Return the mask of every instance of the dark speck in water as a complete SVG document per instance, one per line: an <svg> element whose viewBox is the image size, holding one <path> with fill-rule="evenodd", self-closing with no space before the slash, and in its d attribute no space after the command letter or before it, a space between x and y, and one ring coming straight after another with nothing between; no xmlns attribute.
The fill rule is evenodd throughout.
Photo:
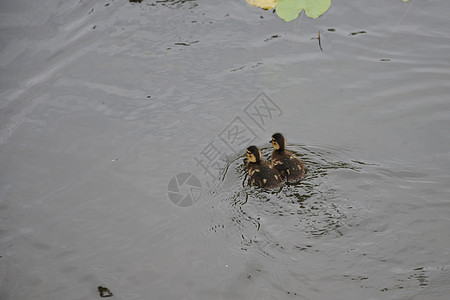
<svg viewBox="0 0 450 300"><path fill-rule="evenodd" d="M190 45L200 42L198 41L194 41L189 43L180 42L174 43L175 45L182 46L192 46Z"/></svg>

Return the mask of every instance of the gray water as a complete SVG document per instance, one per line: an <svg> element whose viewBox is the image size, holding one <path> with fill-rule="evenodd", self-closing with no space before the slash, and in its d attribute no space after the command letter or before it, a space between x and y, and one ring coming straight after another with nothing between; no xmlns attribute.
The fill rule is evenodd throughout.
<svg viewBox="0 0 450 300"><path fill-rule="evenodd" d="M287 24L271 12L248 6L243 0L223 1L144 1L138 5L123 1L20 0L0 2L0 221L0 299L100 299L98 286L106 287L118 299L448 299L450 280L450 2L444 0L430 1L334 1L329 11L316 21L303 16ZM243 156L249 142L261 147L265 158L270 157L269 139L273 132L282 132L288 138L288 145L310 169L304 181L273 192L262 191L248 185ZM190 195L189 202L172 202L168 192L178 187L174 178L182 179L186 173L201 184L177 182L181 189L171 196ZM322 50L317 38L320 29Z"/></svg>

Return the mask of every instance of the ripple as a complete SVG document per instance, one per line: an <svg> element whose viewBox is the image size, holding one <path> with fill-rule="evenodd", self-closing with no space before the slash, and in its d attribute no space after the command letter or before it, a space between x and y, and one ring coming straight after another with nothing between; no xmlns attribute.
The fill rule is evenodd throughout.
<svg viewBox="0 0 450 300"><path fill-rule="evenodd" d="M280 256L275 252L288 250L297 252L315 251L308 240L312 239L341 236L346 228L351 227L357 218L357 210L361 208L361 204L354 200L348 198L336 184L332 183L332 178L340 175L344 172L351 172L356 176L367 163L356 161L343 161L338 158L348 150L342 148L296 145L289 145L290 150L303 160L308 169L306 177L299 183L286 185L279 191L266 191L250 186L243 157L234 157L226 169L222 178L221 185L212 201L221 201L228 209L230 223L227 227L233 228L234 236L233 240L242 251L248 251L256 248L260 254L274 258ZM270 157L271 148L260 148L264 157Z"/></svg>

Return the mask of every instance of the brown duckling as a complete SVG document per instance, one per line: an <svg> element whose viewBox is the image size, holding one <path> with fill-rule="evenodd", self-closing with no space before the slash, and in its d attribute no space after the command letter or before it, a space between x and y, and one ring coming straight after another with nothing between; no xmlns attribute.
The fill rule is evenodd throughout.
<svg viewBox="0 0 450 300"><path fill-rule="evenodd" d="M261 153L259 149L255 146L251 146L247 148L246 155L248 159L247 166L249 174L250 175L252 184L261 187L270 189L275 188L282 187L283 183L281 176L278 171L261 158Z"/></svg>
<svg viewBox="0 0 450 300"><path fill-rule="evenodd" d="M286 145L286 140L281 133L275 133L272 137L271 144L273 145L274 149L272 153L272 164L273 168L277 170L281 174L282 178L289 182L296 182L300 180L305 176L306 170L304 164L300 160L296 158L294 154L285 149Z"/></svg>

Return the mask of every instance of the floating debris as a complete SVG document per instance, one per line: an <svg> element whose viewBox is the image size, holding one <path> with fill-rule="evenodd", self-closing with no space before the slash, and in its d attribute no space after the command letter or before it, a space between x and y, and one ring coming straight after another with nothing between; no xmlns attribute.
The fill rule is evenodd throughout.
<svg viewBox="0 0 450 300"><path fill-rule="evenodd" d="M368 33L365 31L356 31L358 32L353 32L349 33L349 36L354 36L355 35Z"/></svg>
<svg viewBox="0 0 450 300"><path fill-rule="evenodd" d="M183 43L185 42L180 42L174 43L174 45L181 46L192 46L190 45L200 42L198 41L192 41L194 42Z"/></svg>
<svg viewBox="0 0 450 300"><path fill-rule="evenodd" d="M273 9L276 7L278 0L247 0L247 4L248 3L253 6L263 8L264 10Z"/></svg>
<svg viewBox="0 0 450 300"><path fill-rule="evenodd" d="M323 52L322 46L321 44L321 40L320 31L319 29L317 37L311 37L311 40L313 40L317 39L318 41L320 50Z"/></svg>
<svg viewBox="0 0 450 300"><path fill-rule="evenodd" d="M277 35L272 35L271 37L264 40L264 42L267 42L271 40L272 39L278 38L281 37L280 35L276 34Z"/></svg>
<svg viewBox="0 0 450 300"><path fill-rule="evenodd" d="M320 50L323 52L322 45L321 46L321 42L320 29L318 32L318 41Z"/></svg>
<svg viewBox="0 0 450 300"><path fill-rule="evenodd" d="M113 293L107 288L102 286L98 286L98 292L99 290L100 297L112 297L113 295Z"/></svg>
<svg viewBox="0 0 450 300"><path fill-rule="evenodd" d="M244 66L237 68L231 70L231 72L234 72L242 69L246 67Z"/></svg>

